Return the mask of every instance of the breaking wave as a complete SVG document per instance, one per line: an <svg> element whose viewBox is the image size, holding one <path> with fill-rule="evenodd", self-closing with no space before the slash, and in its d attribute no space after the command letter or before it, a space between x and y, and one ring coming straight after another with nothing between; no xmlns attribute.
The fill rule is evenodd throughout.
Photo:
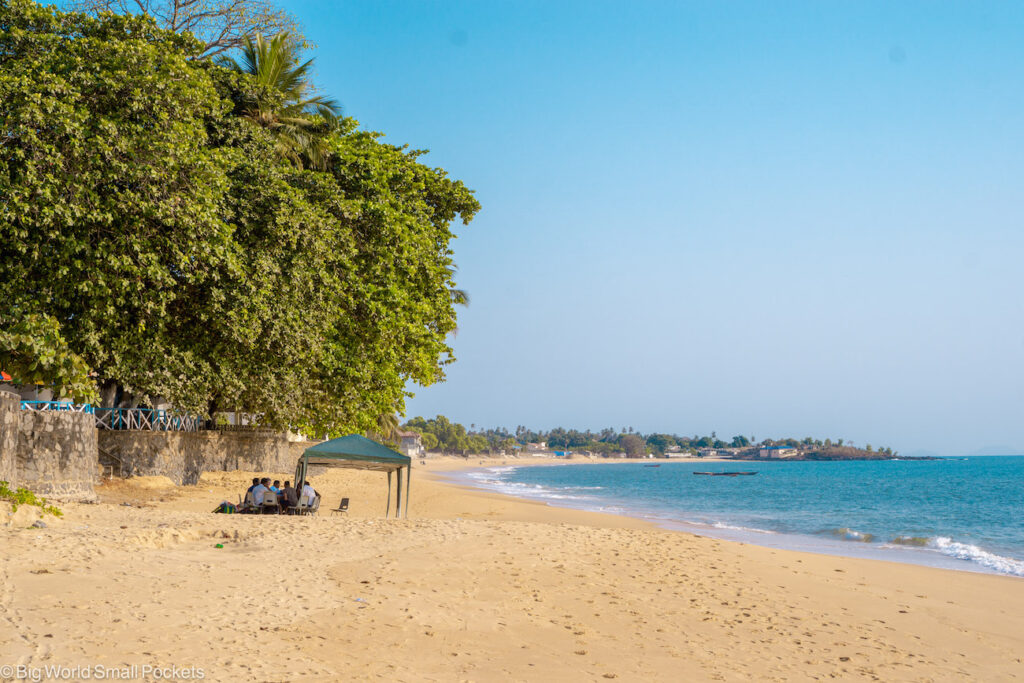
<svg viewBox="0 0 1024 683"><path fill-rule="evenodd" d="M929 537L913 536L899 536L890 540L890 544L915 547L927 547L931 540Z"/></svg>
<svg viewBox="0 0 1024 683"><path fill-rule="evenodd" d="M974 545L957 542L947 537L937 537L930 540L926 547L934 549L945 555L959 559L973 562L1001 573L1024 577L1024 561L1017 560L988 552Z"/></svg>
<svg viewBox="0 0 1024 683"><path fill-rule="evenodd" d="M603 486L578 486L558 487L509 481L504 478L518 469L514 466L504 466L469 472L465 475L475 486L496 492L514 496L526 498L560 500L588 500L592 498L582 493L586 491L601 490Z"/></svg>
<svg viewBox="0 0 1024 683"><path fill-rule="evenodd" d="M875 540L875 535L868 533L859 531L845 527L829 529L817 532L822 535L829 535L843 540L857 542L870 543Z"/></svg>
<svg viewBox="0 0 1024 683"><path fill-rule="evenodd" d="M764 534L776 534L777 532L769 530L732 525L722 522L715 522L710 525L714 528L748 532L752 532Z"/></svg>

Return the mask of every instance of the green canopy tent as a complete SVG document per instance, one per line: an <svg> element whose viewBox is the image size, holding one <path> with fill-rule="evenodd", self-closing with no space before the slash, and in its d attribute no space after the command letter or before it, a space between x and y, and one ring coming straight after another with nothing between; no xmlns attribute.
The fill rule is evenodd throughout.
<svg viewBox="0 0 1024 683"><path fill-rule="evenodd" d="M386 518L390 513L392 472L397 474L396 518L403 516L402 503L403 467L406 471L405 486L405 517L408 513L409 483L411 476L411 459L381 444L356 434L352 434L320 443L307 449L299 459L295 477L299 491L305 482L309 465L344 468L360 469L388 472L388 492Z"/></svg>

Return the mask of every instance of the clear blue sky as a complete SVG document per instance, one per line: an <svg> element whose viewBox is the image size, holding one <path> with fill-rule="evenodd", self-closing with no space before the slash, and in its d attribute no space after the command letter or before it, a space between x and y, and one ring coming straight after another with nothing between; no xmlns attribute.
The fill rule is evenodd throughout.
<svg viewBox="0 0 1024 683"><path fill-rule="evenodd" d="M407 415L444 414L467 425L600 428L609 426L692 434L839 437L903 451L971 452L987 446L1024 453L1024 259L1024 2L535 2L317 1L290 3L316 46L318 83L367 128L385 132L389 141L432 150L427 159L475 189L484 209L455 243L460 283L473 297L454 343L458 359L444 384L415 390Z"/></svg>

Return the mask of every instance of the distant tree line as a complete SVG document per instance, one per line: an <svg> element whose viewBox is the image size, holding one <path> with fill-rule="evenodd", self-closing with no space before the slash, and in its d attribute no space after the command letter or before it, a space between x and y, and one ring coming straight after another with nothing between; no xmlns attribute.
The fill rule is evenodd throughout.
<svg viewBox="0 0 1024 683"><path fill-rule="evenodd" d="M430 419L415 417L405 423L404 428L421 433L423 446L429 451L438 451L446 453L507 453L531 443L546 443L548 450L561 451L588 452L605 455L622 453L629 457L642 457L647 454L661 456L668 452L683 452L696 453L701 449L752 449L764 446L781 446L807 450L827 450L844 447L844 439L766 439L759 443L753 436L736 435L727 441L718 438L715 431L708 436L681 436L676 434L658 433L643 434L629 426L618 429L610 427L598 431L557 428L546 431L534 430L520 424L511 432L504 428L477 429L474 423L468 430L464 425L453 422L442 414ZM876 451L880 453L894 454L891 448ZM874 452L870 443L864 450Z"/></svg>

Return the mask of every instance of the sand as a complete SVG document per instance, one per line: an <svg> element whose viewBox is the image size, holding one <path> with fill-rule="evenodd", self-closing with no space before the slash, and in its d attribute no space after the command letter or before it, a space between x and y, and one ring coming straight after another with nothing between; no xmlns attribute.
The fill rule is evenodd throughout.
<svg viewBox="0 0 1024 683"><path fill-rule="evenodd" d="M198 486L176 487L157 481L119 481L100 488L101 504L66 504L64 520L45 519L47 528L0 527L0 665L196 666L208 681L438 680L606 680L649 681L867 679L890 681L1007 680L1024 677L1024 579L768 549L663 530L630 518L568 510L463 489L436 480L436 472L479 463L441 459L414 469L409 520L383 520L386 479L381 473L334 470L313 479L326 500L321 517L211 515L220 500L235 500L254 474L242 472L206 474ZM343 495L352 499L349 516L327 514Z"/></svg>

